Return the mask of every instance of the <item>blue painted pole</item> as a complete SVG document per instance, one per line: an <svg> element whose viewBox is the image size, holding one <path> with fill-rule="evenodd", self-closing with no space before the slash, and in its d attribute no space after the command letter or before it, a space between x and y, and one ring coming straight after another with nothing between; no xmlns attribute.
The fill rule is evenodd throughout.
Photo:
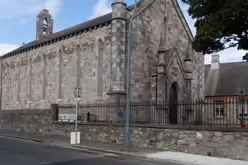
<svg viewBox="0 0 248 165"><path fill-rule="evenodd" d="M128 43L127 60L127 65L126 70L127 80L126 78L127 90L126 107L126 131L125 146L125 150L126 152L130 152L130 85L131 79L130 72L131 56L130 58L131 48L131 34L132 22L136 11L136 7L138 2L139 1L135 0L135 4L133 13L129 23L128 36Z"/></svg>

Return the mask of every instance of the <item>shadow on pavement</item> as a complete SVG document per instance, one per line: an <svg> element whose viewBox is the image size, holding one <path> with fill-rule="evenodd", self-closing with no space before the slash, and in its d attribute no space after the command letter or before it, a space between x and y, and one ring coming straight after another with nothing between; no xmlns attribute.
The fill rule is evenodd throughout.
<svg viewBox="0 0 248 165"><path fill-rule="evenodd" d="M134 163L127 161L120 161L116 159L112 159L108 158L104 157L106 158L95 158L91 159L93 158L87 159L78 159L66 161L49 164L45 164L48 165L137 165L137 161L136 163L132 162Z"/></svg>

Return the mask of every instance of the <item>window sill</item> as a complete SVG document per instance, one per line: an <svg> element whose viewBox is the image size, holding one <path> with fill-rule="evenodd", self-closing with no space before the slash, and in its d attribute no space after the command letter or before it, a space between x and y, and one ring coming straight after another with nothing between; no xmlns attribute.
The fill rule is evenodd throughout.
<svg viewBox="0 0 248 165"><path fill-rule="evenodd" d="M215 116L215 119L224 119L224 116Z"/></svg>

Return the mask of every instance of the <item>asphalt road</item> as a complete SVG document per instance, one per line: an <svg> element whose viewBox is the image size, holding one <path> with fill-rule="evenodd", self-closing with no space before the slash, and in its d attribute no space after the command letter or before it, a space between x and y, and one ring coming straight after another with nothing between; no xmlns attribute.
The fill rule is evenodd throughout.
<svg viewBox="0 0 248 165"><path fill-rule="evenodd" d="M158 163L142 160L127 158L115 155L109 155L102 153L89 153L73 150L62 148L52 146L41 143L39 143L10 138L0 137L0 164L3 165L177 165L170 163Z"/></svg>

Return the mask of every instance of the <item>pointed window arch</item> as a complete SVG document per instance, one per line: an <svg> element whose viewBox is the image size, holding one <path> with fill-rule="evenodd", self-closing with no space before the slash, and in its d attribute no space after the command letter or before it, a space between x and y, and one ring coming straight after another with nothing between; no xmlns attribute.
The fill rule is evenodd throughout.
<svg viewBox="0 0 248 165"><path fill-rule="evenodd" d="M30 102L32 98L32 71L33 73L32 68L32 64L33 62L31 57L29 60L29 73L28 88L28 98Z"/></svg>
<svg viewBox="0 0 248 165"><path fill-rule="evenodd" d="M77 44L76 51L76 87L80 88L81 80L80 82L81 78L81 68L80 70L81 66L82 51L82 50L80 46L78 45Z"/></svg>
<svg viewBox="0 0 248 165"><path fill-rule="evenodd" d="M42 69L43 67L42 74L42 100L45 100L46 99L46 95L47 81L47 77L46 72L47 70L46 69L47 65L46 67L47 63L47 58L45 54L43 54L42 57L43 58L42 61Z"/></svg>
<svg viewBox="0 0 248 165"><path fill-rule="evenodd" d="M20 85L21 87L20 82L20 63L18 60L17 67L17 75L16 79L17 77L16 81L17 85L16 86L17 91L16 94L17 92L16 98L17 102L20 102Z"/></svg>
<svg viewBox="0 0 248 165"><path fill-rule="evenodd" d="M98 48L97 52L98 50L97 65L97 94L98 96L102 96L103 92L103 62L104 46L103 42L100 38L98 41Z"/></svg>
<svg viewBox="0 0 248 165"><path fill-rule="evenodd" d="M57 79L58 77L57 83L58 81L58 99L61 99L62 97L62 90L61 92L62 84L62 61L63 63L62 58L62 52L60 49L58 52L58 75Z"/></svg>
<svg viewBox="0 0 248 165"><path fill-rule="evenodd" d="M168 41L168 36L169 26L168 22L168 18L167 14L164 18L164 35L163 33L164 37L163 35L164 39L164 43L167 47Z"/></svg>

